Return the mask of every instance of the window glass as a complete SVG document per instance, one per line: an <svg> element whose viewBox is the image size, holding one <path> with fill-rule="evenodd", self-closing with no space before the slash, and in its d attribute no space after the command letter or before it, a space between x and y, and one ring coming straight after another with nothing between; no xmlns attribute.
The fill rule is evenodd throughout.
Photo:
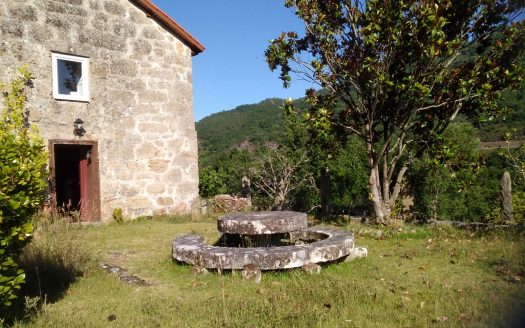
<svg viewBox="0 0 525 328"><path fill-rule="evenodd" d="M53 54L53 94L55 99L77 100L84 101L89 101L88 76L88 58L71 56L69 55Z"/></svg>
<svg viewBox="0 0 525 328"><path fill-rule="evenodd" d="M76 93L81 95L82 91L82 64L79 62L70 61L58 59L57 63L58 69L58 86L60 94L72 94Z"/></svg>

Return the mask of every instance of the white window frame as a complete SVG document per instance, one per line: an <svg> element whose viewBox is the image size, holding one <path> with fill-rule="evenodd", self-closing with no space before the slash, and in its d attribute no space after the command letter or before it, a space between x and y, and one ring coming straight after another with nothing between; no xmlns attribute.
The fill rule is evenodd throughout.
<svg viewBox="0 0 525 328"><path fill-rule="evenodd" d="M52 72L53 94L53 98L63 100L90 102L89 83L89 58L77 56L58 53L51 53L52 61ZM58 60L63 60L68 61L81 63L82 85L82 91L77 93L64 94L59 92Z"/></svg>

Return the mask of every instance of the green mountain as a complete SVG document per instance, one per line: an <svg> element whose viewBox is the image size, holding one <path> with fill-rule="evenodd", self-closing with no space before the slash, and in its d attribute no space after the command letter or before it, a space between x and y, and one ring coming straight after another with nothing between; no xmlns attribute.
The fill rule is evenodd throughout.
<svg viewBox="0 0 525 328"><path fill-rule="evenodd" d="M250 148L257 145L278 140L282 127L282 119L280 106L284 103L282 99L273 98L264 100L257 104L245 105L238 106L235 109L214 114L203 119L196 123L196 128L198 137L200 158L209 158L218 153L236 148Z"/></svg>

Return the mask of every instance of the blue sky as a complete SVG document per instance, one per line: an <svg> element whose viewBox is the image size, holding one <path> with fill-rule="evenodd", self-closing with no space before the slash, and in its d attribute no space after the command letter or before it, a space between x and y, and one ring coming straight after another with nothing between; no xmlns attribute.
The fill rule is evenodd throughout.
<svg viewBox="0 0 525 328"><path fill-rule="evenodd" d="M302 23L295 16L292 10L284 7L284 0L152 0L155 4L181 25L205 46L206 50L193 58L193 87L195 120L197 121L213 113L232 109L239 105L256 103L267 98L298 98L304 96L304 91L309 85L304 82L293 80L290 88L284 89L276 71L271 73L265 61L264 52L268 45L268 41L280 35L281 31L302 31Z"/></svg>

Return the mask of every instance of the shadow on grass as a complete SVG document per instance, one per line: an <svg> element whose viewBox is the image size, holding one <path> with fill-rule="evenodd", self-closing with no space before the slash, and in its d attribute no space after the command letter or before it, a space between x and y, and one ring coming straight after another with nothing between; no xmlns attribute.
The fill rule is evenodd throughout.
<svg viewBox="0 0 525 328"><path fill-rule="evenodd" d="M39 297L49 303L53 303L61 299L71 284L84 274L82 271L74 267L70 267L49 259L43 259L37 263L30 263L33 265L24 268L26 275L26 281L20 293L25 297Z"/></svg>
<svg viewBox="0 0 525 328"><path fill-rule="evenodd" d="M22 286L17 298L13 303L13 305L6 317L4 322L7 326L11 325L15 322L22 322L29 321L33 315L37 315L44 305L56 302L64 296L69 288L77 279L83 275L83 272L77 268L68 266L58 262L55 259L43 258L33 259L30 263L26 262L22 265L26 275L25 282Z"/></svg>

